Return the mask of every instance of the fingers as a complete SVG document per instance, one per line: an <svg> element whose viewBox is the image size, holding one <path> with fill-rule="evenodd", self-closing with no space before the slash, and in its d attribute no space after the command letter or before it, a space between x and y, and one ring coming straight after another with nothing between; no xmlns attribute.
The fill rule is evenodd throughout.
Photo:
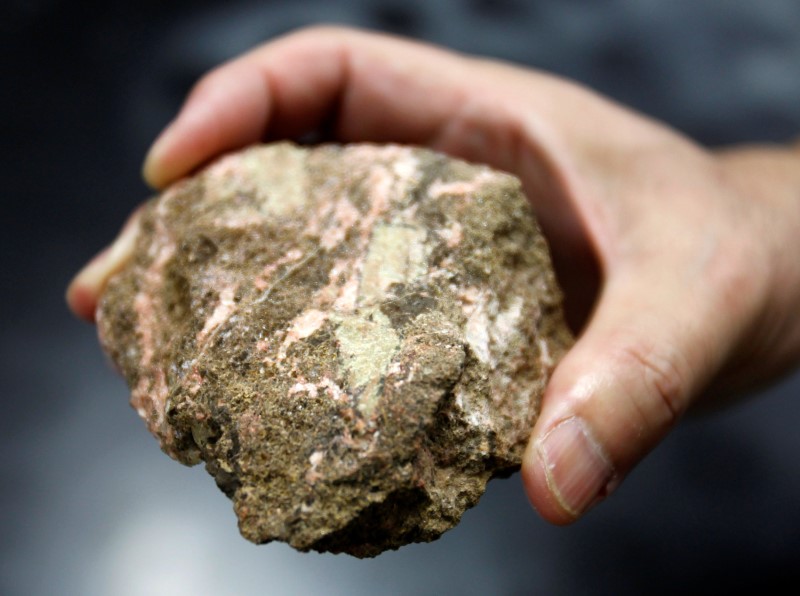
<svg viewBox="0 0 800 596"><path fill-rule="evenodd" d="M141 212L141 208L133 212L112 244L97 255L77 274L68 287L66 294L66 300L69 307L76 316L89 322L94 322L98 300L110 277L124 266L132 254L138 229Z"/></svg>
<svg viewBox="0 0 800 596"><path fill-rule="evenodd" d="M702 283L695 284L672 273L681 266L660 261L663 268L651 263L649 270L638 268L615 276L604 290L599 307L587 330L557 368L547 390L542 410L523 460L523 481L531 502L545 519L558 524L570 523L614 490L632 467L662 439L721 364L738 331L725 318L733 314L702 293ZM716 305L706 309L703 304Z"/></svg>
<svg viewBox="0 0 800 596"><path fill-rule="evenodd" d="M561 102L553 96L554 77L471 58L420 43L348 29L312 28L278 39L212 71L197 84L177 117L155 143L145 160L144 177L153 186L162 187L198 167L219 154L264 139L295 138L324 128L341 142L367 141L417 144L512 171L522 171L519 152L535 153L538 160L549 153L527 145L546 142L545 125L552 117L535 118L537 105L545 112L545 104L556 109ZM535 135L527 134L529 128L537 130Z"/></svg>
<svg viewBox="0 0 800 596"><path fill-rule="evenodd" d="M414 43L367 33L326 28L314 28L279 39L213 71L198 83L175 120L155 143L145 162L144 173L147 180L156 187L161 187L222 152L243 146L263 138L296 137L321 126L339 110L340 114L334 125L344 139L392 140L398 142L424 142L457 107L458 90L453 87L463 60L453 54Z"/></svg>

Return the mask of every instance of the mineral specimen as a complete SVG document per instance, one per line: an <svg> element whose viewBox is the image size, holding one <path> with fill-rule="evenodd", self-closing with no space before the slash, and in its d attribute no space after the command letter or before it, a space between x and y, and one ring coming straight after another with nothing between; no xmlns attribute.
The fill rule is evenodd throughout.
<svg viewBox="0 0 800 596"><path fill-rule="evenodd" d="M434 540L457 523L464 511L478 502L488 480L517 470L551 370L572 339L562 320L560 297L545 244L516 178L419 148L369 145L302 147L283 143L254 147L229 156L167 190L143 209L134 257L107 285L98 310L100 340L131 386L132 403L168 455L188 465L203 461L221 489L233 500L241 533L254 543L283 540L299 550L345 552L364 558L410 542Z"/></svg>

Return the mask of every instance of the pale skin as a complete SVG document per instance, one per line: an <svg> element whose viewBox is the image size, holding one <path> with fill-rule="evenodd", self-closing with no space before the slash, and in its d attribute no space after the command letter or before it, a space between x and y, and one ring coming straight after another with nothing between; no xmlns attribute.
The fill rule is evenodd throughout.
<svg viewBox="0 0 800 596"><path fill-rule="evenodd" d="M532 504L546 520L560 525L572 522L613 491L630 470L670 431L689 408L702 401L723 402L773 380L800 362L800 146L755 146L708 150L666 126L631 111L576 84L540 72L458 54L414 42L341 28L312 28L272 41L212 71L196 85L179 113L154 144L145 160L144 175L150 186L161 189L222 153L264 140L297 137L318 129L339 142L373 141L418 144L519 175L551 245L571 321L579 333L576 344L557 367L545 393L543 407L524 456L522 478ZM136 223L134 215L115 243L79 272L68 291L68 304L77 315L90 321L107 279L129 256Z"/></svg>

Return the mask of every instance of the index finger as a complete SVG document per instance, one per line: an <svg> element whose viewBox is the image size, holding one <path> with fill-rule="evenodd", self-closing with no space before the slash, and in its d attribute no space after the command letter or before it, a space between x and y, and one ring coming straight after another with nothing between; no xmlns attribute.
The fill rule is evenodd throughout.
<svg viewBox="0 0 800 596"><path fill-rule="evenodd" d="M466 126L464 116L475 106L474 70L470 73L471 60L455 53L414 42L364 32L332 28L312 28L278 39L222 66L205 76L193 89L176 119L154 144L145 162L144 176L154 187L163 187L221 153L267 138L295 138L330 123L336 139L343 141L388 141L426 145L455 153L462 153L466 135L488 136L490 126L498 124L484 114L480 132L472 129L480 120L475 118Z"/></svg>

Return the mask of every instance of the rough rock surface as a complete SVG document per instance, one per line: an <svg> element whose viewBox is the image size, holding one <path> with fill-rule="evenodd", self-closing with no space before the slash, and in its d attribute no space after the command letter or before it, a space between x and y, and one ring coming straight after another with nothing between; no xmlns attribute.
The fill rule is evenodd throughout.
<svg viewBox="0 0 800 596"><path fill-rule="evenodd" d="M516 471L550 371L571 340L562 319L560 299L544 241L515 177L424 150L397 146L322 146L310 150L285 143L255 147L222 159L194 177L178 183L144 208L133 260L110 281L97 312L101 342L132 388L132 403L169 456L189 465L203 461L219 486L233 501L242 534L256 543L282 540L297 548L372 556L410 542L433 540L457 523L464 511L478 501L489 479Z"/></svg>

